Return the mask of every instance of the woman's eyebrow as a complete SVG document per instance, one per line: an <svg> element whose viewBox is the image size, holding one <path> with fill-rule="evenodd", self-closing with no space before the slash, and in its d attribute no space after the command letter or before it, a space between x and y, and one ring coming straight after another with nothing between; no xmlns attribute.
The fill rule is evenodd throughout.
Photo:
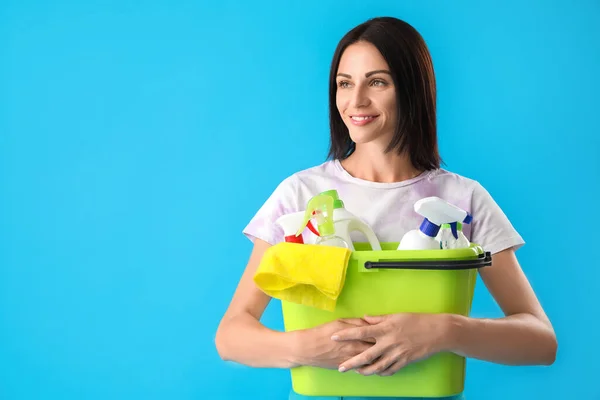
<svg viewBox="0 0 600 400"><path fill-rule="evenodd" d="M387 74L391 76L391 72L388 70L374 70L376 71L371 71L365 74L365 78L366 76L367 78L375 74L382 73L383 73Z"/></svg>
<svg viewBox="0 0 600 400"><path fill-rule="evenodd" d="M375 70L373 71L367 72L365 75L367 78L373 75L380 73L384 73L390 75L391 75L391 72L387 70ZM338 73L337 76L344 77L350 79L352 78L352 76L348 74L342 73Z"/></svg>

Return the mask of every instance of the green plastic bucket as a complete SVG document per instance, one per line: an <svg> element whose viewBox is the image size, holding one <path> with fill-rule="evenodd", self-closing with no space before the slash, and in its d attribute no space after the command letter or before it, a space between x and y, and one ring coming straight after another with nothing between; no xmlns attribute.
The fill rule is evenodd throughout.
<svg viewBox="0 0 600 400"><path fill-rule="evenodd" d="M491 254L486 252L478 245L472 244L470 248L441 250L396 250L399 243L382 243L382 251L372 251L367 243L354 243L355 249L350 258L345 283L334 312L327 311L282 300L282 307L285 330L290 331L309 328L337 319L406 312L435 313L450 313L468 316L470 312L478 268L491 264ZM291 369L292 386L295 392L309 396L440 397L456 395L463 391L465 378L465 358L451 353L439 353L427 359L408 365L392 376L382 377L376 375L364 376L352 372L341 373L335 370L304 366Z"/></svg>

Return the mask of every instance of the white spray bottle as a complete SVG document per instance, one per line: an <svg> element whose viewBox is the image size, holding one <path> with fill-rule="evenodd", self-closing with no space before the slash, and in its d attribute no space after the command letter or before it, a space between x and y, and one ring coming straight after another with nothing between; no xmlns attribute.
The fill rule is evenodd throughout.
<svg viewBox="0 0 600 400"><path fill-rule="evenodd" d="M467 212L437 197L433 196L421 199L415 203L414 208L416 212L424 217L424 219L419 229L412 230L406 233L398 246L398 250L429 250L440 249L440 243L436 238L442 224L456 222L471 223L472 217Z"/></svg>
<svg viewBox="0 0 600 400"><path fill-rule="evenodd" d="M305 211L300 211L298 212L286 214L280 217L275 222L282 227L284 231L284 238L285 242L289 242L293 243L304 244L304 240L303 235L296 235L297 231L303 222ZM319 237L319 232L315 229L310 220L306 225L310 230L313 233Z"/></svg>
<svg viewBox="0 0 600 400"><path fill-rule="evenodd" d="M462 222L455 222L447 224L443 224L436 238L440 241L440 249L449 249L466 248L470 247L470 241L466 237L462 231Z"/></svg>
<svg viewBox="0 0 600 400"><path fill-rule="evenodd" d="M363 234L369 243L373 251L380 251L381 247L380 243L372 228L356 216L346 209L343 202L339 197L337 190L328 190L319 194L333 197L333 220L336 234L347 242L350 250L354 251L355 249L351 237L351 232L357 231Z"/></svg>
<svg viewBox="0 0 600 400"><path fill-rule="evenodd" d="M331 246L349 248L349 244L342 238L335 234L335 229L332 217L333 211L333 204L334 200L331 196L325 195L318 195L310 199L305 212L303 222L296 233L296 237L300 235L311 218L316 218L317 222L317 228L320 235L316 242L317 245Z"/></svg>

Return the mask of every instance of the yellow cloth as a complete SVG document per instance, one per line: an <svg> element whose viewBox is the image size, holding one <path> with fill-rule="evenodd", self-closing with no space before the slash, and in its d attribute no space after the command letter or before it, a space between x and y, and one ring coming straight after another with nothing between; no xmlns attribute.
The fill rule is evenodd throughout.
<svg viewBox="0 0 600 400"><path fill-rule="evenodd" d="M270 247L265 253L254 277L254 281L260 289L270 296L279 299L331 311L335 310L337 299L341 292L345 281L347 266L352 251L339 247L283 242Z"/></svg>

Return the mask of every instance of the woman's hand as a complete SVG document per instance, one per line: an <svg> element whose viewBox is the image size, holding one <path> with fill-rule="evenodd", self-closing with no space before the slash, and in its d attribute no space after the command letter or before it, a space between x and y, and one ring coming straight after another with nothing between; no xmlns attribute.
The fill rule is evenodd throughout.
<svg viewBox="0 0 600 400"><path fill-rule="evenodd" d="M369 323L362 319L358 318L354 319L341 319L334 321L306 330L296 331L297 335L295 354L299 365L306 365L330 369L338 369L341 363L366 351L374 344L374 339L365 337L358 340L353 340L349 339L337 342L331 340L331 336L338 332L344 332L353 328L368 327Z"/></svg>
<svg viewBox="0 0 600 400"><path fill-rule="evenodd" d="M436 353L444 350L443 341L448 330L444 315L430 314L402 313L379 316L367 316L363 319L368 322L370 326L360 326L350 327L334 333L331 339L338 343L362 341L373 337L376 343L361 353L341 363L339 367L340 372L356 369L358 373L365 375L377 374L381 376L387 376L392 375L405 366L410 363L427 358Z"/></svg>

